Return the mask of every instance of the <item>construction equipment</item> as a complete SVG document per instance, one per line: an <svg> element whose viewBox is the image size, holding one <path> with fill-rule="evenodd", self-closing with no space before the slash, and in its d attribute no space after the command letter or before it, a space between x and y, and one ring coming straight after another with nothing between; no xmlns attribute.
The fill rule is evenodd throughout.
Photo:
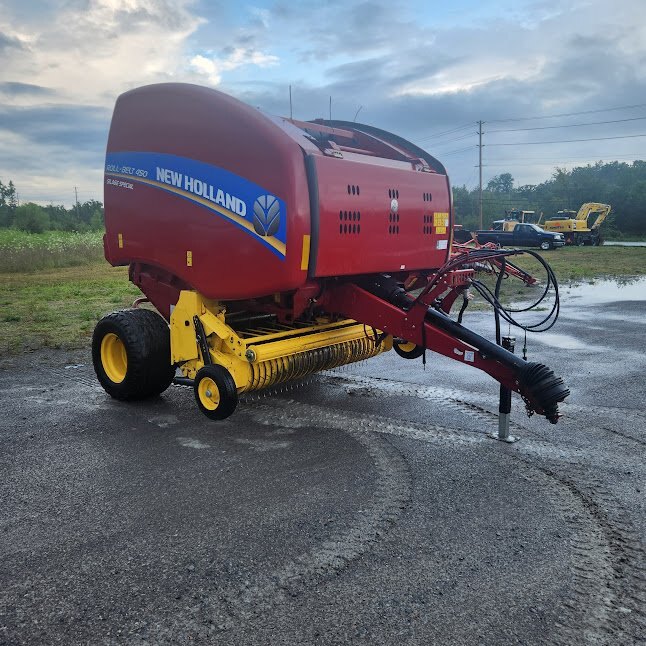
<svg viewBox="0 0 646 646"><path fill-rule="evenodd" d="M445 169L437 159L399 136L366 125L345 121L305 122L270 116L215 90L184 84L159 84L131 90L118 98L111 125L105 167L106 259L113 265L129 265L129 277L161 315L136 308L106 315L97 325L93 338L93 362L99 381L111 396L125 401L159 394L174 381L192 385L198 406L209 418L222 419L234 412L240 395L394 350L404 357L420 356L428 349L482 370L522 396L528 408L556 423L559 403L570 393L561 380L542 364L528 363L449 318L452 305L474 283L474 271L461 266L490 260L504 263L517 250L473 249L451 257L451 191Z"/></svg>
<svg viewBox="0 0 646 646"><path fill-rule="evenodd" d="M558 211L556 216L552 216L545 221L543 228L547 231L559 232L563 234L567 245L600 245L602 241L600 227L611 211L611 205L599 203L584 203L578 212L571 210L564 210Z"/></svg>
<svg viewBox="0 0 646 646"><path fill-rule="evenodd" d="M505 210L505 215L504 219L496 220L492 223L492 229L508 232L513 231L515 228L517 223L533 223L536 219L536 215L535 211L515 209Z"/></svg>

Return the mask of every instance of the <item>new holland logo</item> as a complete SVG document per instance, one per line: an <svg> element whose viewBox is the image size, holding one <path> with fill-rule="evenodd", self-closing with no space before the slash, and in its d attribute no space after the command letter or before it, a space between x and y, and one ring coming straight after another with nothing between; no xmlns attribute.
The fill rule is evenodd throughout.
<svg viewBox="0 0 646 646"><path fill-rule="evenodd" d="M280 205L278 199L272 195L264 195L257 198L253 207L253 225L256 232L262 236L271 236L275 235L279 228L280 222Z"/></svg>

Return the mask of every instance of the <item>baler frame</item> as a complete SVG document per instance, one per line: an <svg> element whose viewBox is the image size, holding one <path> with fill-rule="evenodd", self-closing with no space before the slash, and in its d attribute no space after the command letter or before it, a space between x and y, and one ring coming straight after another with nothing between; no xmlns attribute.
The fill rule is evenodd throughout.
<svg viewBox="0 0 646 646"><path fill-rule="evenodd" d="M195 291L183 290L172 313L170 323L171 363L179 368L186 383L193 384L198 407L208 416L214 419L221 419L231 414L237 405L237 397L242 393L268 388L283 382L300 379L319 371L370 358L391 349L393 344L392 337L368 333L366 326L349 319L333 320L323 316L312 322L279 323L272 315L263 315L265 320L258 320L258 314L250 313L247 325L239 315L227 323L227 305L203 298ZM204 389L200 384L205 378L211 381L210 390ZM214 407L213 392L218 389L218 402ZM214 375L212 366L217 366L218 376Z"/></svg>

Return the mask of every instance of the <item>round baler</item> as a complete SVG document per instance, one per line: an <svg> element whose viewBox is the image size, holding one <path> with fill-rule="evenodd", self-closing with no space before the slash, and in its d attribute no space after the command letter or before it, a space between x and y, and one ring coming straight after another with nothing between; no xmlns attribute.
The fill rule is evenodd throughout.
<svg viewBox="0 0 646 646"><path fill-rule="evenodd" d="M529 408L556 422L559 404L569 392L546 366L526 362L453 321L448 315L454 301L466 291L474 273L451 262L452 209L450 184L443 165L425 151L398 136L367 125L338 121L305 122L270 116L220 92L189 84L160 84L135 89L118 97L111 125L105 165L105 257L113 265L129 265L129 276L159 313L137 308L109 314L98 323L93 339L93 359L99 381L111 396L129 401L161 393L174 380L193 385L199 408L209 417L220 420L234 412L239 395L380 354L394 347L405 358L419 357L427 348L486 371L504 386L521 393Z"/></svg>

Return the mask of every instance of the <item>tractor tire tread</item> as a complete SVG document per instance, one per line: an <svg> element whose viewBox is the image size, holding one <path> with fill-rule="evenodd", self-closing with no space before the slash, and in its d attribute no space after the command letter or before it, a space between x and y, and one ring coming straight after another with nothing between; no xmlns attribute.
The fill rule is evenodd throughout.
<svg viewBox="0 0 646 646"><path fill-rule="evenodd" d="M142 309L126 309L113 312L103 317L96 326L92 344L93 362L97 377L104 388L113 398L125 401L138 400L158 395L169 387L175 374L175 368L170 363L170 336L167 324L159 314L150 310ZM116 333L125 345L128 359L127 373L123 382L116 384L106 377L101 364L101 342L104 336L111 332Z"/></svg>

